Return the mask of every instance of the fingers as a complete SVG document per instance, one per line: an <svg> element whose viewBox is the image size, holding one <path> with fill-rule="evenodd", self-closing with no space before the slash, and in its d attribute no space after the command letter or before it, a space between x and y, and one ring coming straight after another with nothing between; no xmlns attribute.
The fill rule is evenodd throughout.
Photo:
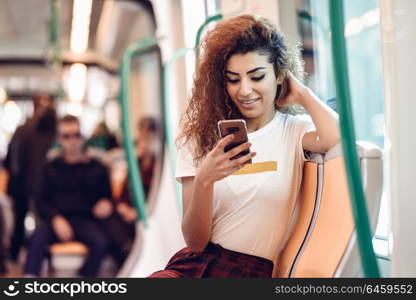
<svg viewBox="0 0 416 300"><path fill-rule="evenodd" d="M232 161L235 166L243 165L249 162L256 154L256 152L252 152Z"/></svg>
<svg viewBox="0 0 416 300"><path fill-rule="evenodd" d="M237 155L241 152L248 149L251 145L251 143L247 142L238 146L227 152L227 158L229 159Z"/></svg>
<svg viewBox="0 0 416 300"><path fill-rule="evenodd" d="M230 174L231 174L243 167L246 164L256 155L256 152L251 152L237 159L231 161L231 163Z"/></svg>
<svg viewBox="0 0 416 300"><path fill-rule="evenodd" d="M221 150L221 152L224 152L224 148L234 139L234 134L230 134L220 140L214 149Z"/></svg>

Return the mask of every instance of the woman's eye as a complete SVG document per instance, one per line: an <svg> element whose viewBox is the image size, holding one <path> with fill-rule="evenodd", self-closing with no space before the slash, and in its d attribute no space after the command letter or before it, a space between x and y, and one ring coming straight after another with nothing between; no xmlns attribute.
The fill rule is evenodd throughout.
<svg viewBox="0 0 416 300"><path fill-rule="evenodd" d="M255 77L250 78L255 81L259 81L263 79L265 76L265 74L263 74L263 75Z"/></svg>
<svg viewBox="0 0 416 300"><path fill-rule="evenodd" d="M236 83L240 80L238 79L233 79L227 78L227 81L230 83Z"/></svg>

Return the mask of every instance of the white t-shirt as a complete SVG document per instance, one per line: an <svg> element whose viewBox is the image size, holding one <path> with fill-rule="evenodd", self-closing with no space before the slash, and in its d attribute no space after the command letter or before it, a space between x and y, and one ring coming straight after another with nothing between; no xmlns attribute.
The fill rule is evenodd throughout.
<svg viewBox="0 0 416 300"><path fill-rule="evenodd" d="M250 149L257 153L253 160L253 164L264 162L277 162L277 170L238 175L231 175L219 181L214 184L213 208L213 216L211 241L220 245L224 248L269 259L276 264L282 245L286 242L289 223L292 216L301 182L303 164L305 159L302 144L302 139L305 133L315 129L311 119L308 115L290 115L277 112L273 120L258 130L248 134L248 138L252 145ZM190 151L191 147L189 143L179 149L175 177L181 182L181 177L196 176L196 166Z"/></svg>

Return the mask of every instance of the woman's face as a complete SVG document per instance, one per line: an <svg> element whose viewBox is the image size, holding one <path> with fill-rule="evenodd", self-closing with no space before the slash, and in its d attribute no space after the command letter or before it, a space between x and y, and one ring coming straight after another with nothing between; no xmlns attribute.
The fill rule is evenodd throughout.
<svg viewBox="0 0 416 300"><path fill-rule="evenodd" d="M249 119L258 119L268 121L273 118L275 111L275 100L278 84L272 64L268 62L268 56L260 54L257 52L250 52L243 54L234 54L228 61L226 67L226 88L229 95L234 103L245 118Z"/></svg>

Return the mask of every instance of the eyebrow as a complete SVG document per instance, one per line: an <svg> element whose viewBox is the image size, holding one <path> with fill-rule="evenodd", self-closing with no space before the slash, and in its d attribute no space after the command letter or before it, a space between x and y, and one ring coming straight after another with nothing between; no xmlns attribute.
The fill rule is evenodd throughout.
<svg viewBox="0 0 416 300"><path fill-rule="evenodd" d="M248 74L253 73L255 72L262 69L267 69L264 67L258 67L256 68L255 68L245 73ZM239 73L234 72L227 70L224 72L227 73L234 75L239 75Z"/></svg>

